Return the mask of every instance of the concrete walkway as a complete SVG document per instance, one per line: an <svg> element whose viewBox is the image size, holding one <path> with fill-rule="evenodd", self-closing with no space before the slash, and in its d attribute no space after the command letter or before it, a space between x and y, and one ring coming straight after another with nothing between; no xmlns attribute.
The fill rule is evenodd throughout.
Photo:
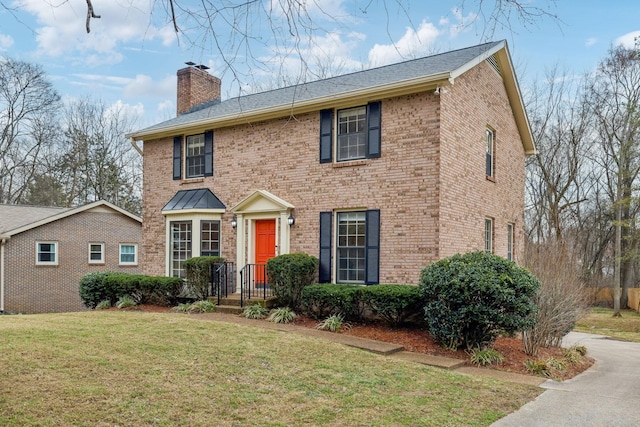
<svg viewBox="0 0 640 427"><path fill-rule="evenodd" d="M548 380L541 385L546 391L535 400L525 405L517 411L494 423L492 427L537 427L556 426L579 427L599 426L623 427L640 426L640 343L617 341L603 336L572 332L563 341L563 346L584 345L588 350L588 355L596 359L596 363L590 369L570 380L559 382Z"/></svg>

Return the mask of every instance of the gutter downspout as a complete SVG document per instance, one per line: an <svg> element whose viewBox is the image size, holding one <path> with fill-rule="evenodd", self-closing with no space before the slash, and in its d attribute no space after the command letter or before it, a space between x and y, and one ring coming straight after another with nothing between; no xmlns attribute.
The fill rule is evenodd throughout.
<svg viewBox="0 0 640 427"><path fill-rule="evenodd" d="M142 156L143 156L143 149L137 144L135 139L134 138L130 138L130 142L131 144L138 153Z"/></svg>
<svg viewBox="0 0 640 427"><path fill-rule="evenodd" d="M4 275L5 269L5 245L8 238L2 238L0 241L0 314L3 314L5 311L4 306L5 284L5 273Z"/></svg>

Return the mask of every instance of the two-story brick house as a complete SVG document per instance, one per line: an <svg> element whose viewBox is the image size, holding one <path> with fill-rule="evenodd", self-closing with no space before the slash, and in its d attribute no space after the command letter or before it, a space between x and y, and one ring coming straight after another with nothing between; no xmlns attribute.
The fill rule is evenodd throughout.
<svg viewBox="0 0 640 427"><path fill-rule="evenodd" d="M350 283L417 283L421 268L448 255L483 249L517 261L523 250L524 158L536 151L506 42L500 41L295 86L220 101L220 80L193 66L178 71L178 117L131 134L132 142L144 141L143 268L147 274L181 275L184 258L215 253L235 262L238 270L249 264L260 264L276 254L303 252L320 258L319 282Z"/></svg>

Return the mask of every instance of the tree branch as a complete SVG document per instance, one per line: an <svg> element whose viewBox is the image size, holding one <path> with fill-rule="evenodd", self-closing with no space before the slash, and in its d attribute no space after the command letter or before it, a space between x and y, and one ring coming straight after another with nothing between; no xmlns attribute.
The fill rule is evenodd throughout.
<svg viewBox="0 0 640 427"><path fill-rule="evenodd" d="M86 25L86 29L87 33L90 33L90 22L91 18L99 19L101 16L95 14L91 0L86 0L87 4L87 12Z"/></svg>

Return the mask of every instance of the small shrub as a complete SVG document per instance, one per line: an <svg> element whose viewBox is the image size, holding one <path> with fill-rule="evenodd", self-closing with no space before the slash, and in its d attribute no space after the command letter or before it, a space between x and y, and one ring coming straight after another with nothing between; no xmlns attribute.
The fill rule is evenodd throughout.
<svg viewBox="0 0 640 427"><path fill-rule="evenodd" d="M544 360L548 366L554 370L559 371L565 371L567 367L567 362L563 359L552 358L548 358Z"/></svg>
<svg viewBox="0 0 640 427"><path fill-rule="evenodd" d="M478 366L488 366L501 363L504 361L504 357L496 350L492 348L488 348L484 349L477 349L470 351L470 362Z"/></svg>
<svg viewBox="0 0 640 427"><path fill-rule="evenodd" d="M209 313L215 311L216 305L214 302L207 300L201 300L195 302L190 305L189 310L190 313Z"/></svg>
<svg viewBox="0 0 640 427"><path fill-rule="evenodd" d="M186 260L184 263L186 278L186 284L190 297L193 297L199 300L204 300L210 296L210 282L211 284L210 270L212 265L225 262L225 259L217 256L204 256L200 257L194 257Z"/></svg>
<svg viewBox="0 0 640 427"><path fill-rule="evenodd" d="M269 283L271 288L280 305L288 306L295 310L299 310L301 306L303 288L313 283L316 279L318 268L318 258L302 253L286 254L277 256L268 260L266 267L266 271Z"/></svg>
<svg viewBox="0 0 640 427"><path fill-rule="evenodd" d="M243 312L243 316L250 319L264 319L267 315L270 310L260 304L254 304L244 308Z"/></svg>
<svg viewBox="0 0 640 427"><path fill-rule="evenodd" d="M425 302L424 315L430 332L437 341L447 348L456 349L464 346L468 349L488 347L500 334L510 334L530 328L535 321L536 307L532 299L540 285L538 280L530 273L512 262L498 256L479 251L462 255L458 254L441 260L423 269L421 273L420 288Z"/></svg>
<svg viewBox="0 0 640 427"><path fill-rule="evenodd" d="M322 330L328 330L332 332L337 332L344 328L350 328L350 324L344 322L344 317L340 314L335 314L330 316L323 321L317 324L315 328Z"/></svg>
<svg viewBox="0 0 640 427"><path fill-rule="evenodd" d="M268 320L275 323L289 323L293 321L296 317L295 312L288 307L279 307L281 308L274 309L269 316Z"/></svg>
<svg viewBox="0 0 640 427"><path fill-rule="evenodd" d="M572 365L580 364L582 361L583 354L582 356L574 347L569 347L571 348L566 348L562 350L563 358L566 362L567 364Z"/></svg>
<svg viewBox="0 0 640 427"><path fill-rule="evenodd" d="M171 311L179 312L184 313L188 313L190 308L191 304L187 303L182 303L172 308Z"/></svg>
<svg viewBox="0 0 640 427"><path fill-rule="evenodd" d="M575 345L569 348L571 349L578 353L582 356L586 356L587 352L587 348L585 346L581 345Z"/></svg>
<svg viewBox="0 0 640 427"><path fill-rule="evenodd" d="M122 309L132 307L136 305L136 303L130 296L124 295L126 296L119 297L121 298L117 301L115 306L120 309Z"/></svg>
<svg viewBox="0 0 640 427"><path fill-rule="evenodd" d="M542 360L534 360L528 359L523 362L527 371L535 375L540 376L550 377L551 375L550 369L546 362Z"/></svg>
<svg viewBox="0 0 640 427"><path fill-rule="evenodd" d="M95 309L101 310L111 308L112 306L110 301L108 300L104 300L100 302L100 303L96 305Z"/></svg>
<svg viewBox="0 0 640 427"><path fill-rule="evenodd" d="M113 304L117 299L111 289L107 289L104 283L104 278L113 273L107 272L95 272L83 276L80 281L79 288L80 298L85 306L92 309L96 307L96 305L105 300L109 300Z"/></svg>

